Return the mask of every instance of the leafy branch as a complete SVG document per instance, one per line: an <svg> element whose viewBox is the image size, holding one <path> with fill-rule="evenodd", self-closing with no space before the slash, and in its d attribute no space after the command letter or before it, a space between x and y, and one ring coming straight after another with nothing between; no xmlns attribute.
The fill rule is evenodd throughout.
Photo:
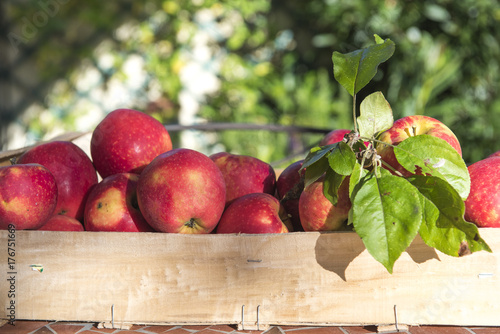
<svg viewBox="0 0 500 334"><path fill-rule="evenodd" d="M335 79L353 96L353 111L354 129L339 143L312 149L305 159L302 167L305 171L305 187L324 176L323 183L324 194L334 206L337 202L339 189L344 178L349 178L349 197L352 203L348 222L363 241L369 253L391 273L396 261L419 233L426 244L450 256L461 256L468 253L484 250L491 252L490 248L480 236L477 226L464 220L465 202L470 189L470 179L465 162L452 146L442 139L426 134L411 136L396 145L384 142L378 137L393 126L394 121L391 107L381 92L370 93L360 104L360 116L356 117L356 95L375 75L380 64L388 60L394 54L395 44L389 39L384 40L375 34L375 45L345 54L334 52L332 58ZM396 160L410 175L403 176L378 154L385 145L392 146Z"/></svg>

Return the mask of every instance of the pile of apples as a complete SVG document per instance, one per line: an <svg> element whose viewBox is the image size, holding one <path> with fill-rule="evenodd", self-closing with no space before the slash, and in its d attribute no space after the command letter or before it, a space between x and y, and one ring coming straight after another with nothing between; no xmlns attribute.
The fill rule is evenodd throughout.
<svg viewBox="0 0 500 334"><path fill-rule="evenodd" d="M339 190L337 205L333 205L323 194L323 183L320 179L304 187L303 160L292 163L278 175L271 165L254 157L221 152L208 156L195 150L184 148L173 148L169 133L161 123L149 115L130 109L117 109L108 114L93 131L90 146L90 157L74 143L66 141L55 141L40 144L26 151L10 166L0 167L0 229L7 229L12 226L19 230L90 231L193 233L280 233L296 231L332 231L349 229L346 223L351 206L349 195L349 178L345 178ZM500 227L500 151L469 166L471 181L471 193L466 202L465 219L481 227ZM385 142L396 145L409 136L427 134L444 139L461 154L460 144L451 130L439 121L425 116L408 116L396 121L380 138ZM380 146L377 151L385 161L402 174L408 173L396 162L391 146ZM321 147L341 141L352 131L340 129L331 131L320 142Z"/></svg>

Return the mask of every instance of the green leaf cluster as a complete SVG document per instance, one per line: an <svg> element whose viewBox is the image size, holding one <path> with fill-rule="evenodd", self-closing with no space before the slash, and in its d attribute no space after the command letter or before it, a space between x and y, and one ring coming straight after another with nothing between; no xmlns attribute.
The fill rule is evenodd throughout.
<svg viewBox="0 0 500 334"><path fill-rule="evenodd" d="M425 134L410 137L393 147L396 158L401 165L413 175L406 178L387 168L375 148L379 135L393 125L393 117L391 107L380 91L367 96L361 103L359 118L354 111L354 123L359 125L359 132L355 129L353 138L359 138L354 144L346 138L339 143L312 149L303 163L306 186L325 175L323 187L325 196L336 205L340 183L349 176L349 194L352 205L349 217L349 223L361 238L369 253L391 273L397 260L418 234L426 244L450 256L458 256L482 250L491 251L475 225L464 220L464 201L469 194L470 180L466 164L458 153L445 140ZM333 57L335 77L353 97L375 77L378 66L394 53L395 44L376 36L376 45L345 54L334 52ZM367 148L362 141L369 142Z"/></svg>

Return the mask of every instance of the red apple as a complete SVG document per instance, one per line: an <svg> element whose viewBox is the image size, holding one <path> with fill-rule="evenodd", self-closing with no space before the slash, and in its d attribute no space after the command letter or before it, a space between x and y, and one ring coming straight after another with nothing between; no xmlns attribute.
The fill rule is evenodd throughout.
<svg viewBox="0 0 500 334"><path fill-rule="evenodd" d="M169 133L159 121L152 117L139 111L130 109L118 109L109 113L97 126L92 133L91 144L91 156L98 173L104 178L110 175L114 174L127 172L139 174L156 156L172 149L172 143Z"/></svg>
<svg viewBox="0 0 500 334"><path fill-rule="evenodd" d="M288 233L288 228L280 217L286 217L286 213L277 198L269 194L263 193L253 193L242 196L236 199L227 207L222 216L216 230L217 234L238 233L258 234L265 233Z"/></svg>
<svg viewBox="0 0 500 334"><path fill-rule="evenodd" d="M338 193L338 201L335 206L323 195L323 177L304 188L299 200L299 209L300 219L302 226L305 231L337 231L346 229L346 223L351 205L349 197L349 177L345 178L340 187Z"/></svg>
<svg viewBox="0 0 500 334"><path fill-rule="evenodd" d="M415 115L413 116L407 116L400 119L396 120L391 128L380 135L379 140L393 145L397 145L405 139L409 137L424 134L434 136L442 139L449 143L461 156L462 153L460 143L455 135L445 124L440 121L430 117L421 115ZM393 151L393 147L380 143L377 146L377 152L383 160L406 177L413 175L401 166L398 162Z"/></svg>
<svg viewBox="0 0 500 334"><path fill-rule="evenodd" d="M343 140L345 135L351 132L351 130L343 129L337 129L331 131L325 135L322 139L319 144L319 146L324 146L332 144L339 142Z"/></svg>
<svg viewBox="0 0 500 334"><path fill-rule="evenodd" d="M274 196L276 184L276 175L274 170L271 165L257 158L244 155L238 155L225 152L221 152L211 155L210 157L218 167L222 173L226 186L226 206L235 199L247 194L254 193L267 193Z"/></svg>
<svg viewBox="0 0 500 334"><path fill-rule="evenodd" d="M55 178L47 168L38 164L18 164L14 165L0 167L0 229L7 229L10 224L14 225L16 229L20 230L29 229L36 229L43 225L52 215L57 203L57 186Z"/></svg>
<svg viewBox="0 0 500 334"><path fill-rule="evenodd" d="M154 230L147 222L139 209L137 201L137 187L139 175L131 173L119 173L108 176L91 189L85 208L84 222L85 230L90 231L138 232L152 232Z"/></svg>
<svg viewBox="0 0 500 334"><path fill-rule="evenodd" d="M500 157L496 156L478 161L468 166L471 182L470 194L465 202L465 220L474 223L480 227L500 227Z"/></svg>
<svg viewBox="0 0 500 334"><path fill-rule="evenodd" d="M178 233L209 233L213 231L219 220L224 209L226 192L223 175L215 163L206 155L191 149L180 148L163 153L157 157L144 169L139 178L137 193L139 206L144 216L150 225L158 231Z"/></svg>
<svg viewBox="0 0 500 334"><path fill-rule="evenodd" d="M83 213L87 196L91 187L98 182L97 174L92 162L85 152L72 142L64 141L54 141L41 144L30 149L20 156L17 160L17 164L38 163L49 169L54 176L56 180L58 191L58 202L54 214L66 215L83 222Z"/></svg>
<svg viewBox="0 0 500 334"><path fill-rule="evenodd" d="M57 231L85 231L82 223L74 218L64 215L56 214L49 218L49 220L42 225L38 230Z"/></svg>
<svg viewBox="0 0 500 334"><path fill-rule="evenodd" d="M305 170L300 171L303 164L304 160L300 160L291 164L284 169L278 177L276 185L278 196L281 202L291 221L291 225L293 226L293 231L304 231L300 222L299 207L299 199L304 187L303 181L301 177L305 174Z"/></svg>
<svg viewBox="0 0 500 334"><path fill-rule="evenodd" d="M331 131L325 135L319 143L318 145L321 146L325 146L333 144L344 140L344 136L349 133L351 132L351 130L343 129L337 129ZM364 143L367 147L369 143L370 142L366 141Z"/></svg>

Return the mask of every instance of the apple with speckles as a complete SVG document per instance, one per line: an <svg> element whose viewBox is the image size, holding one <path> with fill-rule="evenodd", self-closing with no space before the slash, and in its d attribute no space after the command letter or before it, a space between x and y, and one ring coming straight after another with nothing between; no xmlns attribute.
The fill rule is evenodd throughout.
<svg viewBox="0 0 500 334"><path fill-rule="evenodd" d="M290 232L284 221L287 219L286 213L276 197L265 193L252 193L240 197L234 200L225 210L216 229L217 234L245 233L250 234L277 233L285 233Z"/></svg>
<svg viewBox="0 0 500 334"><path fill-rule="evenodd" d="M57 185L56 180L52 173L45 167L39 164L17 164L13 165L0 167L0 229L8 229L9 225L14 225L17 230L36 229L42 226L52 215L57 204Z"/></svg>
<svg viewBox="0 0 500 334"><path fill-rule="evenodd" d="M103 179L100 183L93 187L88 197L85 209L84 225L86 231L136 232L151 232L155 230L147 223L140 210L137 201L137 187L139 175L131 173L117 173L109 176Z"/></svg>
<svg viewBox="0 0 500 334"><path fill-rule="evenodd" d="M140 174L143 169L158 155L172 149L172 144L170 136L168 132L160 122L151 116L142 112L131 109L116 109L108 114L96 127L92 134L90 150L92 159L96 169L101 177L104 178L110 175L120 173L131 173Z"/></svg>
<svg viewBox="0 0 500 334"><path fill-rule="evenodd" d="M465 202L465 212L464 219L475 224L479 227L500 227L500 156L493 156L476 162L468 166L468 169L471 181L471 186L469 195Z"/></svg>
<svg viewBox="0 0 500 334"><path fill-rule="evenodd" d="M191 149L183 148L177 148L161 154L154 159L143 171L140 175L137 188L137 194L139 207L146 220L155 230L168 233L185 233L202 234L211 233L215 228L224 210L226 194L226 188L223 175L217 166L209 157L202 153Z"/></svg>
<svg viewBox="0 0 500 334"><path fill-rule="evenodd" d="M94 166L91 160L83 150L74 143L67 141L53 141L40 144L28 150L17 159L16 163L21 164L34 163L38 163L49 169L54 176L56 180L58 191L58 202L54 214L69 216L83 222L83 213L87 197L91 187L98 183L98 177Z"/></svg>
<svg viewBox="0 0 500 334"><path fill-rule="evenodd" d="M349 176L344 179L338 191L338 200L335 206L324 196L323 189L323 183L324 177L321 178L305 187L299 199L299 208L300 220L304 231L333 231L346 230L348 216L351 206L351 202L349 198Z"/></svg>
<svg viewBox="0 0 500 334"><path fill-rule="evenodd" d="M56 214L51 217L40 227L36 230L53 231L70 231L77 232L84 231L84 227L82 223L74 218L64 215Z"/></svg>
<svg viewBox="0 0 500 334"><path fill-rule="evenodd" d="M247 194L254 193L267 193L274 196L276 184L276 174L271 165L257 158L250 156L233 154L226 152L220 152L209 156L222 172L226 186L226 207L235 199Z"/></svg>
<svg viewBox="0 0 500 334"><path fill-rule="evenodd" d="M455 135L445 124L438 120L425 115L414 115L412 116L407 116L399 119L394 122L392 127L381 134L378 139L381 141L395 146L407 138L423 134L434 136L442 139L449 143L461 156L462 154L460 143ZM413 174L402 167L397 160L392 146L382 143L378 143L376 147L377 152L386 163L407 178Z"/></svg>

